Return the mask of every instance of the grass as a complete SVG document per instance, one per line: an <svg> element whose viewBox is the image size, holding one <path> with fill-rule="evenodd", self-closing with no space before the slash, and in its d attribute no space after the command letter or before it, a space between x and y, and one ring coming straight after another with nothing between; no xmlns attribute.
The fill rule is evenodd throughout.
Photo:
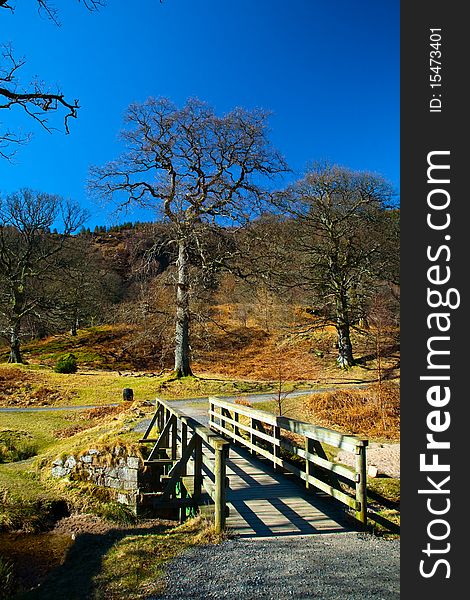
<svg viewBox="0 0 470 600"><path fill-rule="evenodd" d="M126 341L133 333L132 328L124 325L104 325L80 330L75 337L67 333L51 336L42 340L33 340L24 344L22 350L24 361L43 364L53 367L63 354L72 352L76 357L79 364L98 369L117 368L124 369L137 367L133 364L132 357L125 352ZM8 351L4 347L0 359L8 360Z"/></svg>
<svg viewBox="0 0 470 600"><path fill-rule="evenodd" d="M400 514L398 510L394 509L382 509L372 513L369 512L368 517L369 530L375 535L389 539L396 539L400 533Z"/></svg>
<svg viewBox="0 0 470 600"><path fill-rule="evenodd" d="M371 531L377 535L388 537L394 537L400 533L400 480L386 477L374 478L367 478L367 490L369 511L368 514L369 527Z"/></svg>
<svg viewBox="0 0 470 600"><path fill-rule="evenodd" d="M9 531L21 530L26 532L30 532L43 530L50 526L57 514L64 510L64 501L59 490L40 480L38 474L34 472L32 461L31 459L20 464L14 463L0 465L0 530Z"/></svg>
<svg viewBox="0 0 470 600"><path fill-rule="evenodd" d="M116 407L105 407L80 411L45 411L40 413L30 412L8 412L2 414L2 427L0 431L0 462L13 462L27 458L19 455L23 448L32 449L29 456L44 455L48 457L62 453L72 453L87 444L109 438L116 439L119 435L130 442L138 438L140 434L132 432L133 425L137 422L137 414L144 415L146 410L152 415L155 408L148 406L139 408L137 402L135 406L138 413L134 413L131 409L132 405L128 403L122 403ZM7 442L12 447L11 458L6 454ZM6 450L2 456L2 448Z"/></svg>
<svg viewBox="0 0 470 600"><path fill-rule="evenodd" d="M282 416L285 416L289 418L293 418L306 421L307 414L303 407L303 396L289 397L288 395L282 402ZM268 400L263 402L257 402L253 406L257 409L276 414L278 414L278 406L276 401L272 400Z"/></svg>
<svg viewBox="0 0 470 600"><path fill-rule="evenodd" d="M193 335L193 372L207 377L215 373L218 378L258 381L276 381L281 371L285 380L327 384L346 384L372 381L377 378L377 362L370 332L354 330L351 335L358 364L345 372L336 368L335 329L330 326L313 328L315 324L310 319L304 333L293 333L300 328L296 317L285 322L267 321L263 326L254 318L243 327L233 313L234 306L221 305L212 307L214 322L208 323L203 335ZM23 358L32 365L44 365L53 368L61 356L71 352L77 357L79 368L107 370L150 370L160 372L164 368L170 371L172 359L170 352L163 363L160 362L158 349L148 340L142 340L136 351L135 341L142 332L133 326L118 324L92 327L78 331L77 337L66 333L52 336L42 340L33 340L23 345ZM396 331L389 331L382 341L381 369L388 378L396 378L399 374L399 354ZM8 349L4 347L0 351L0 360L8 360ZM215 325L216 320L222 327Z"/></svg>
<svg viewBox="0 0 470 600"><path fill-rule="evenodd" d="M400 434L400 407L399 386L393 382L384 382L382 386L374 385L361 389L338 390L334 392L321 393L304 398L304 409L310 419L318 423L356 435L367 436L374 439L399 440Z"/></svg>
<svg viewBox="0 0 470 600"><path fill-rule="evenodd" d="M19 378L28 377L28 388L20 395L16 393L11 396L0 393L0 399L3 405L24 406L40 406L49 405L53 406L100 405L114 403L122 401L122 391L124 387L132 387L134 391L134 398L142 400L156 398L155 385L152 379L147 377L135 378L122 378L117 372L107 371L80 371L74 374L63 374L54 372L51 367L32 367L28 365L20 365L13 367L5 365L0 365L0 375L6 372L13 373ZM25 393L29 391L29 396Z"/></svg>
<svg viewBox="0 0 470 600"><path fill-rule="evenodd" d="M336 331L332 326L320 327L304 333L293 333L298 327L293 322L269 331L252 322L246 327L241 327L225 315L221 318L225 329L213 328L210 347L206 349L199 349L195 357L194 366L195 372L215 372L234 378L246 378L262 380L277 381L281 372L284 381L305 381L327 385L340 385L373 381L377 378L377 363L370 335L360 331L352 331L352 338L357 364L348 370L341 370L336 367L337 351L335 347ZM399 353L396 343L396 332L390 332L386 339L382 339L383 347L381 367L387 377L394 378L399 376ZM230 310L230 307L214 307L217 312Z"/></svg>
<svg viewBox="0 0 470 600"><path fill-rule="evenodd" d="M196 377L174 378L170 372L157 377L141 376L121 376L118 372L108 371L79 371L74 374L55 373L50 367L40 366L20 365L13 367L9 365L0 365L0 406L59 406L102 405L122 402L122 388L132 387L135 400L152 400L158 397L165 399L178 399L204 397L210 395L234 395L269 391L273 388L271 382L243 381L235 381L218 377ZM16 386L13 390L11 380L16 381ZM9 381L6 385L1 376ZM8 390L4 389L8 384Z"/></svg>
<svg viewBox="0 0 470 600"><path fill-rule="evenodd" d="M155 379L155 386L156 394L163 399L177 399L206 397L210 395L235 395L247 393L259 393L273 390L271 382L261 381L255 381L233 380L216 376L212 377L203 376L199 377L192 376L181 378L174 378L171 374L167 374Z"/></svg>
<svg viewBox="0 0 470 600"><path fill-rule="evenodd" d="M90 426L68 437L58 440L39 457L36 462L40 466L50 463L56 458L63 457L71 455L78 456L81 452L90 448L105 448L116 447L120 445L129 447L130 452L139 452L139 447L136 443L142 434L133 431L134 425L141 419L135 416L130 410L124 411L117 415L106 415L91 422Z"/></svg>
<svg viewBox="0 0 470 600"><path fill-rule="evenodd" d="M384 477L378 478L368 478L367 484L368 492L372 501L379 497L383 498L387 498L390 505L394 504L398 505L400 501L400 481L399 479Z"/></svg>
<svg viewBox="0 0 470 600"><path fill-rule="evenodd" d="M141 416L136 416L130 404L120 406L121 412L117 413L117 409L96 409L80 413L70 413L68 420L65 413L43 412L38 419L38 413L4 413L9 425L30 432L31 439L38 445L39 453L35 459L0 465L0 495L2 499L0 510L0 529L7 530L39 531L49 527L59 510L70 510L87 511L117 521L130 521L129 511L114 501L108 491L94 486L54 479L49 475L54 458L77 455L91 447L104 448L120 445L131 449L132 453L137 453L141 450L135 443L141 434L133 431L134 425ZM143 414L139 408L139 415Z"/></svg>
<svg viewBox="0 0 470 600"><path fill-rule="evenodd" d="M0 429L0 463L13 462L24 460L37 454L37 447L32 441L32 435L25 431L10 430L6 429Z"/></svg>
<svg viewBox="0 0 470 600"><path fill-rule="evenodd" d="M0 600L7 600L10 598L13 591L13 579L14 575L13 568L13 564L10 560L2 558L0 555Z"/></svg>
<svg viewBox="0 0 470 600"><path fill-rule="evenodd" d="M156 535L128 536L114 545L104 557L100 574L94 578L95 592L94 598L101 600L117 600L124 597L130 600L135 600L160 593L164 590L164 583L162 579L162 567L170 560L174 558L182 552L192 546L211 543L218 543L223 537L215 533L212 522L199 516L177 527Z"/></svg>
<svg viewBox="0 0 470 600"><path fill-rule="evenodd" d="M0 438L0 462L13 462L16 460L21 460L21 457L13 457L9 460L1 460L1 452L2 440L4 440L9 436L18 440L20 448L24 442L34 448L34 455L38 454L46 450L57 442L57 436L69 428L80 425L84 426L88 423L87 416L80 412L69 411L53 412L48 411L39 414L35 413L22 412L16 413L2 413L1 419Z"/></svg>
<svg viewBox="0 0 470 600"><path fill-rule="evenodd" d="M310 395L291 397L287 396L282 402L282 415L288 417L309 422L351 434L380 441L398 441L400 437L400 410L399 387L395 382L384 382L381 389L382 401L378 402L378 386L374 384L364 388L339 389L331 392L320 392ZM255 404L257 408L273 413L278 414L277 402L269 401Z"/></svg>

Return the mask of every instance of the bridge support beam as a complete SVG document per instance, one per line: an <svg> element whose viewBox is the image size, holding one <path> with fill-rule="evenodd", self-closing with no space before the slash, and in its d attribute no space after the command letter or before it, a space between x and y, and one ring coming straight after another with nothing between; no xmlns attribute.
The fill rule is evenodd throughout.
<svg viewBox="0 0 470 600"><path fill-rule="evenodd" d="M214 446L215 450L215 463L214 467L215 489L214 503L215 505L215 529L217 533L221 533L225 527L226 513L226 463L228 455L229 446L221 440L215 442Z"/></svg>
<svg viewBox="0 0 470 600"><path fill-rule="evenodd" d="M365 527L367 524L367 484L366 461L366 446L357 446L355 450L356 489L356 519L362 523Z"/></svg>

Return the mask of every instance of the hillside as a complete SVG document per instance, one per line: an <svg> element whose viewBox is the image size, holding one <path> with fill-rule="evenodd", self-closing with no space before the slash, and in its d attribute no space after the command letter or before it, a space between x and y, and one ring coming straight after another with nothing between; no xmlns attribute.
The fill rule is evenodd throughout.
<svg viewBox="0 0 470 600"><path fill-rule="evenodd" d="M324 327L308 334L280 331L267 331L252 323L244 328L226 316L224 328L213 325L204 338L197 338L193 350L194 361L193 370L196 375L274 381L307 381L324 384L339 382L363 382L376 380L378 364L375 352L375 340L369 331L355 332L353 339L355 345L357 365L348 371L339 370L335 364L335 333L332 327ZM144 339L140 339L141 332L138 327L130 325L104 325L80 330L75 337L67 333L50 336L42 340L32 340L24 345L23 352L26 363L53 366L60 355L70 352L74 353L81 369L100 369L118 371L144 371L156 373L172 369L172 355L169 351L165 360L161 360L160 350ZM396 332L392 331L383 336L381 351L382 378L396 380L399 376L399 347L396 340ZM2 361L6 362L9 350L4 346L0 349ZM234 314L236 307L230 307Z"/></svg>

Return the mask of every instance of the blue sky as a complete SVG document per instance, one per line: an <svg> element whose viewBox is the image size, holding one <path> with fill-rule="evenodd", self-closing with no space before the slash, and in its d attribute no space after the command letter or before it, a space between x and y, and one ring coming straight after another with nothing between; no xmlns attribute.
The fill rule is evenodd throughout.
<svg viewBox="0 0 470 600"><path fill-rule="evenodd" d="M13 164L0 160L0 192L7 193L24 186L78 200L91 214L88 226L148 218L152 215L139 211L118 217L111 215L112 207L101 206L86 196L86 182L90 165L101 165L120 153L118 135L126 107L133 101L143 101L149 96L167 96L179 105L192 95L207 101L221 114L235 106L271 109L271 139L294 171L290 179L300 176L309 161L326 159L356 169L379 172L399 190L399 0L179 0L136 0L132 3L112 0L98 13L89 13L76 0L54 0L62 22L60 28L38 14L35 0L19 1L14 15L0 11L0 41L13 43L16 53L28 59L21 78L25 81L37 77L63 90L69 98L78 98L82 107L78 119L70 121L70 136L60 131L51 135L19 115L1 110L0 122L34 132L34 140L19 152ZM51 124L61 127L61 120L51 119Z"/></svg>

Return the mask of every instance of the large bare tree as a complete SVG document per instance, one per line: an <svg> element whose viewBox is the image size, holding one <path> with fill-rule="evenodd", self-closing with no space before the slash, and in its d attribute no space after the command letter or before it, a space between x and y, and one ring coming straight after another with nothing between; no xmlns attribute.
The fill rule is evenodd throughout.
<svg viewBox="0 0 470 600"><path fill-rule="evenodd" d="M306 290L317 315L335 326L337 333L338 356L336 361L341 368L348 368L354 364L353 348L351 340L351 326L364 316L368 301L380 282L390 277L399 251L396 233L396 219L390 218L390 211L385 210L392 197L392 189L389 183L377 175L328 164L317 164L312 167L301 180L290 186L276 198L276 203L294 220L282 226L290 228L292 232L282 260L278 260L275 266L279 280L288 285L296 285ZM295 263L295 268L281 269L290 262Z"/></svg>
<svg viewBox="0 0 470 600"><path fill-rule="evenodd" d="M56 276L55 262L69 235L78 229L86 219L86 213L78 205L64 200L58 196L23 189L0 199L0 321L2 328L1 334L10 340L10 362L22 363L21 346L21 324L28 315L38 315L44 295L43 283L49 279L54 272ZM49 229L55 225L61 227L61 233L51 234Z"/></svg>
<svg viewBox="0 0 470 600"><path fill-rule="evenodd" d="M46 295L50 298L49 302L48 319L43 320L52 331L62 331L68 328L72 336L77 335L77 329L88 325L99 324L110 308L120 297L121 279L105 259L97 247L92 244L91 236L75 235L64 239L63 247L54 261L54 270L50 278L50 284L45 287Z"/></svg>
<svg viewBox="0 0 470 600"><path fill-rule="evenodd" d="M92 170L92 190L100 196L113 197L123 206L130 203L155 208L171 226L177 259L176 296L175 362L174 369L177 376L191 375L190 356L190 254L197 254L203 269L211 259L206 252L207 226L219 223L232 225L246 222L265 192L261 184L263 178L270 178L287 169L284 161L267 139L267 113L261 110L248 110L237 108L219 117L209 105L197 99L191 99L181 108L177 108L170 100L149 98L144 104L134 104L129 107L126 117L127 128L121 134L126 147L124 154L114 162Z"/></svg>

